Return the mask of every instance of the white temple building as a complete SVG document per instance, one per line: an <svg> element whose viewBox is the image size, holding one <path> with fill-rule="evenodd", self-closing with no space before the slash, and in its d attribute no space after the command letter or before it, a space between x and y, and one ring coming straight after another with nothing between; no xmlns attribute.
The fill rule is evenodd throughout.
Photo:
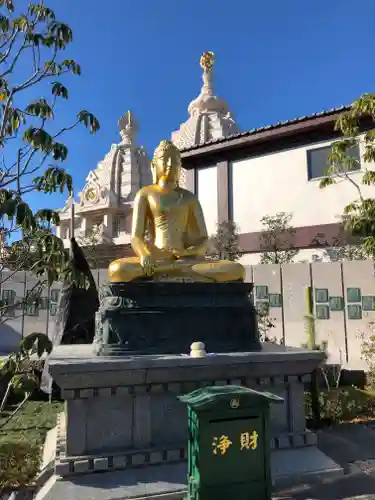
<svg viewBox="0 0 375 500"><path fill-rule="evenodd" d="M138 131L138 126L132 113L128 111L118 122L122 141L118 144L113 144L103 161L99 162L98 166L88 174L84 188L79 194L79 201L74 201L74 207L72 207L73 200L69 199L60 213L60 225L57 229L57 236L62 238L66 247L70 246L71 218L74 213L74 236L81 245L125 245L130 242L131 218L134 197L140 188L153 182L152 181L148 155L144 148L136 145L136 138Z"/></svg>

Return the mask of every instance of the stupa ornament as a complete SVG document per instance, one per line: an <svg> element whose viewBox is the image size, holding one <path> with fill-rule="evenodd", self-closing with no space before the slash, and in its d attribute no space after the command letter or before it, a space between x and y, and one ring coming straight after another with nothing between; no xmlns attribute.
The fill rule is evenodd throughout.
<svg viewBox="0 0 375 500"><path fill-rule="evenodd" d="M132 144L135 139L139 129L138 124L135 119L133 113L129 110L120 118L118 122L118 126L120 130L120 134L122 138L122 144Z"/></svg>
<svg viewBox="0 0 375 500"><path fill-rule="evenodd" d="M216 58L214 52L210 51L205 51L200 58L200 65L203 70L202 78L203 84L199 96L191 102L188 108L189 114L193 116L204 113L217 113L222 116L228 115L229 111L228 107L225 101L214 95L213 69Z"/></svg>
<svg viewBox="0 0 375 500"><path fill-rule="evenodd" d="M90 186L87 190L86 193L86 197L87 201L91 203L96 203L94 202L98 201L98 195L97 191L94 187Z"/></svg>
<svg viewBox="0 0 375 500"><path fill-rule="evenodd" d="M207 71L211 71L213 67L215 60L215 56L214 52L210 51L205 51L202 55L200 59L200 65L203 69Z"/></svg>

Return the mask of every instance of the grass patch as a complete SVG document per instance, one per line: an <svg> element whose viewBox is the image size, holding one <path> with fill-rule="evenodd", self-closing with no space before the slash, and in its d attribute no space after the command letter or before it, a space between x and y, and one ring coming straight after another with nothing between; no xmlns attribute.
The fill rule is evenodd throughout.
<svg viewBox="0 0 375 500"><path fill-rule="evenodd" d="M44 443L47 432L56 425L57 414L63 410L63 402L28 401L25 405L0 431L0 498L3 493L27 487L33 484L33 481L39 470L42 457L42 447ZM9 406L3 413L0 418L0 423L5 421L16 407Z"/></svg>
<svg viewBox="0 0 375 500"><path fill-rule="evenodd" d="M33 444L40 445L44 443L45 437L47 432L56 425L57 414L63 410L63 403L61 402L29 401L21 411L0 430L0 443L5 442L19 440L23 440ZM5 420L14 408L9 407L0 418L0 423Z"/></svg>

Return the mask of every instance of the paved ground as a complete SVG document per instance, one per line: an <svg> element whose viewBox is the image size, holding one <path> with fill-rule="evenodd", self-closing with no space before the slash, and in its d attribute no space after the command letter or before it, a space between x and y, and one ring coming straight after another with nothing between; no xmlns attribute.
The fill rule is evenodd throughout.
<svg viewBox="0 0 375 500"><path fill-rule="evenodd" d="M302 485L286 490L278 492L273 496L273 500L375 500L375 423L371 425L359 424L343 424L318 433L319 448L327 455L344 469L344 476L314 485ZM65 491L63 497L73 500L79 500L80 495L70 496L68 491ZM95 478L99 481L99 475ZM92 483L92 477L89 482Z"/></svg>
<svg viewBox="0 0 375 500"><path fill-rule="evenodd" d="M319 448L343 468L345 473L343 477L313 486L304 485L280 492L273 498L277 500L375 500L375 424L343 424L318 433Z"/></svg>

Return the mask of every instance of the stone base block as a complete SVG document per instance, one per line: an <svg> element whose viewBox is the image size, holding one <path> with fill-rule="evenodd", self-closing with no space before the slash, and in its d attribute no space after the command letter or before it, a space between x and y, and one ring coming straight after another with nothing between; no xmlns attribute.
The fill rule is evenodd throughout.
<svg viewBox="0 0 375 500"><path fill-rule="evenodd" d="M271 406L270 428L273 450L296 448L314 445L316 437L305 430L304 397L305 375L312 372L320 362L323 353L269 344L264 344L259 352L220 354L203 358L169 355L110 357L92 356L91 346L61 346L54 350L49 361L49 369L54 379L61 389L66 406L59 434L59 454L62 467L59 475L75 473L75 462L80 470L85 467L89 470L113 468L115 457L126 457L126 467L152 463L176 462L176 458L183 458L188 439L187 409L176 397L206 385L241 385L259 390L266 390L284 398L284 403Z"/></svg>
<svg viewBox="0 0 375 500"><path fill-rule="evenodd" d="M69 456L66 452L66 419L64 413L58 414L58 425L51 432L55 436L54 451L54 468L56 475L63 477L75 475L79 475L85 473L106 472L124 469L136 468L154 465L165 465L171 463L182 462L188 458L187 442L182 442L178 445L165 446L161 449L156 449L130 450L115 454L110 452L77 456ZM271 447L272 453L277 453L281 450L293 449L316 445L317 439L316 434L306 429L303 432L286 434L271 438ZM48 435L46 442L46 448L51 449L51 440Z"/></svg>
<svg viewBox="0 0 375 500"><path fill-rule="evenodd" d="M84 474L73 478L59 479L57 475L50 479L37 495L34 500L62 500L69 498L83 500L128 500L132 499L185 500L187 492L187 462L173 464L152 466L144 468L133 469L95 474ZM334 478L343 474L343 469L315 447L313 446L294 450L277 451L272 454L272 472L275 489L292 486L302 482L307 483L315 482L328 478Z"/></svg>

